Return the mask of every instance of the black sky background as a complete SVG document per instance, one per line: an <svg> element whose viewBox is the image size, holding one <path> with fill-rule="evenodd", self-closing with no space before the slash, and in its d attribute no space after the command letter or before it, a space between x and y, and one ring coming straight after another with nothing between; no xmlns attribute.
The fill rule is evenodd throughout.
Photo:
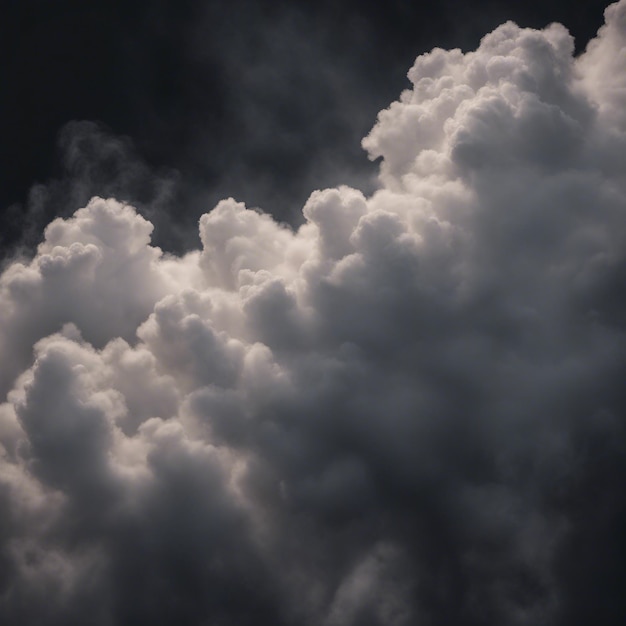
<svg viewBox="0 0 626 626"><path fill-rule="evenodd" d="M5 254L17 244L34 245L52 216L70 214L95 194L112 195L138 204L156 225L156 242L178 252L194 240L197 218L223 197L233 196L291 223L299 223L301 207L312 190L344 183L372 191L377 166L368 162L359 144L380 111L407 85L405 73L417 55L434 47L474 49L483 35L510 18L523 26L542 27L555 20L565 24L575 36L579 52L602 24L605 2L596 0L572 2L534 0L499 2L492 0L438 2L270 1L137 0L133 1L30 0L4 2L0 42L2 79L0 170L1 243Z"/></svg>

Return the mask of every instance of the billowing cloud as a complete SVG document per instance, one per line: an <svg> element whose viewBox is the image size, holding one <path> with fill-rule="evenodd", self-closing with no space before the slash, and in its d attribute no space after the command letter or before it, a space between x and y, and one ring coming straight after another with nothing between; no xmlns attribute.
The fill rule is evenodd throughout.
<svg viewBox="0 0 626 626"><path fill-rule="evenodd" d="M348 186L313 192L302 212L306 221L297 231L228 198L199 220L202 249L173 257L150 245L151 224L127 204L95 197L71 218L52 221L33 259L9 265L0 278L0 346L2 357L0 424L0 616L5 624L167 625L320 624L327 626L621 624L626 610L623 526L626 521L623 371L626 366L626 136L625 100L626 0L607 8L605 25L583 55L574 58L572 38L560 24L536 32L508 22L485 37L474 52L435 50L418 58L408 74L412 87L380 115L363 145L380 164L380 188L369 197Z"/></svg>

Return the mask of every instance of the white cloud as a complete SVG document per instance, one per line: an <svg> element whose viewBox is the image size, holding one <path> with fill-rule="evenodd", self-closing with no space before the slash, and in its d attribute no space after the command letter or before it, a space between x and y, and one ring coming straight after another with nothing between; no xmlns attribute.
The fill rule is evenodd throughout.
<svg viewBox="0 0 626 626"><path fill-rule="evenodd" d="M621 380L625 361L626 176L624 112L626 1L607 9L607 24L580 58L574 58L572 38L559 24L538 32L507 23L485 37L475 52L435 50L418 58L408 75L413 86L385 111L363 143L372 158L382 157L380 189L369 198L348 187L313 192L303 210L306 223L297 232L229 198L199 220L202 249L177 259L150 246L151 225L126 204L95 198L68 220L54 220L32 261L10 265L0 278L0 341L4 403L0 408L0 559L0 614L10 623L81 623L88 606L93 624L390 624L448 624L488 622L513 624L572 623L580 593L601 565L618 568L621 557L583 556L588 574L564 575L574 540L594 541L610 552L613 516L599 516L589 481L599 481L619 511L624 401ZM55 601L38 609L35 602L51 595Z"/></svg>

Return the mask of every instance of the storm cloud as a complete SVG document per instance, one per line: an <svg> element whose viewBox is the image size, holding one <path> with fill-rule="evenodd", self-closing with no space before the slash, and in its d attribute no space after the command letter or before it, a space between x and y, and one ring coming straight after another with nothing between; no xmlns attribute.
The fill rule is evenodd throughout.
<svg viewBox="0 0 626 626"><path fill-rule="evenodd" d="M608 7L605 24L579 57L566 27L554 23L539 32L508 22L483 38L475 52L436 49L417 58L408 75L412 86L384 111L363 143L371 159L380 159L379 186L370 196L346 186L314 191L303 208L304 225L294 229L232 199L223 200L199 220L201 248L176 257L150 245L152 224L121 200L94 198L70 218L53 220L33 258L12 262L0 277L0 502L0 622L8 624L180 625L317 624L331 626L621 624L626 613L625 460L626 253L626 0Z"/></svg>

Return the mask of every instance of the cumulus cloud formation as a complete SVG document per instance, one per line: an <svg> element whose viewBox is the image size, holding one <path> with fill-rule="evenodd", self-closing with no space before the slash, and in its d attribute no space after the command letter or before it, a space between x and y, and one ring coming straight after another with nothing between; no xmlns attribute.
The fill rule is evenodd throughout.
<svg viewBox="0 0 626 626"><path fill-rule="evenodd" d="M94 198L71 218L52 221L33 259L9 265L0 278L0 502L0 621L4 624L185 625L310 624L331 626L621 624L625 613L625 459L626 275L626 0L608 7L605 25L579 58L567 29L555 23L538 32L508 22L485 37L475 52L435 50L418 58L408 74L412 87L381 114L363 144L372 159L380 158L380 188L369 197L348 186L313 192L303 209L306 222L296 231L230 198L200 219L201 249L174 257L150 245L152 224L118 200Z"/></svg>

